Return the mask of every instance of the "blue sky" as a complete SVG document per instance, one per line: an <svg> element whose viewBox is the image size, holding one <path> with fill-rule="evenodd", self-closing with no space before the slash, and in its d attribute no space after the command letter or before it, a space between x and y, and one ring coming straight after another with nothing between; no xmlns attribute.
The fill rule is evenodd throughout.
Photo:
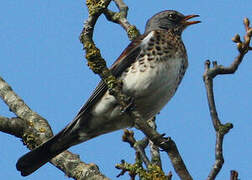
<svg viewBox="0 0 252 180"><path fill-rule="evenodd" d="M99 80L86 65L81 45L78 39L84 21L88 16L84 1L71 1L61 0L25 1L13 0L2 2L0 8L0 74L24 100L30 107L48 120L54 132L58 132L73 119L82 104L86 101ZM229 65L237 54L235 45L231 40L235 33L245 34L242 19L248 16L252 21L251 0L238 1L234 0L224 1L215 0L209 1L174 1L159 0L147 2L143 0L133 1L124 1L130 8L128 16L129 21L134 24L143 32L146 20L154 14L162 10L169 9L177 10L185 14L199 14L202 23L188 28L183 35L184 42L187 48L189 60L189 67L180 87L174 97L166 106L157 117L158 129L160 133L165 133L174 139L189 170L194 179L206 179L214 160L215 133L211 124L202 77L204 69L203 63L206 59L217 60L220 64ZM252 52L245 56L244 61L235 75L228 75L217 77L214 82L215 97L220 119L224 122L233 122L234 127L224 140L224 151L225 163L222 170L217 179L228 179L230 170L234 169L238 171L240 179L252 179L250 171L252 159L251 154L252 149L251 140L252 118L251 114L252 84L251 76ZM120 172L113 167L123 159L129 162L134 162L134 151L125 143L121 142L122 130L93 139L88 142L72 147L71 151L80 155L83 161L96 163L102 172L112 179ZM22 144L20 140L10 135L0 133L0 152L1 156L0 167L0 179L5 178L12 180L25 179L29 180L52 179L68 179L65 175L50 164L46 165L30 176L23 178L15 168L15 164L18 158L29 150ZM102 16L97 23L94 35L95 41L109 65L118 57L129 41L123 29L117 25L109 22ZM174 175L173 180L178 179L166 154L162 152L164 168L167 172L171 170ZM0 102L0 115L10 117L16 116L11 113L6 105ZM126 180L130 178L126 175L118 179ZM139 132L138 137L142 136Z"/></svg>

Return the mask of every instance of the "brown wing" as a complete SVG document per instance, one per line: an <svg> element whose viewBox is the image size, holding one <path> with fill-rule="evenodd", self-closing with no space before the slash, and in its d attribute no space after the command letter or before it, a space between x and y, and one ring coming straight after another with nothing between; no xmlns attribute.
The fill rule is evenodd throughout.
<svg viewBox="0 0 252 180"><path fill-rule="evenodd" d="M131 65L137 58L141 50L141 40L147 35L142 35L138 37L138 38L131 42L118 58L113 64L110 69L112 73L115 77L119 77L125 69ZM72 122L63 130L65 134L68 130L72 131L73 126L80 120L85 122L85 119L89 117L89 113L88 113L91 107L104 95L107 90L107 87L105 83L101 80L96 88L93 92L89 99L87 101L81 108L79 112ZM83 122L81 122L81 124L86 124Z"/></svg>

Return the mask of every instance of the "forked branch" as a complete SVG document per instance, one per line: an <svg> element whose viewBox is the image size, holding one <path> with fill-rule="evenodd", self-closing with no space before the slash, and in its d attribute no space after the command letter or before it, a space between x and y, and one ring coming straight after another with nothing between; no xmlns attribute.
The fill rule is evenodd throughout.
<svg viewBox="0 0 252 180"><path fill-rule="evenodd" d="M236 43L239 54L238 55L234 60L229 67L225 67L221 65L218 65L216 61L212 62L213 66L214 67L210 67L210 62L208 59L205 63L205 71L203 77L207 94L208 104L211 117L213 126L216 132L216 136L215 157L215 162L210 173L209 174L207 179L210 180L214 180L217 175L220 171L222 167L224 162L223 151L223 141L224 137L229 131L234 126L230 123L222 124L218 116L218 115L215 104L213 88L213 79L218 75L235 73L238 68L244 57L251 49L250 43L252 34L252 28L250 27L250 23L248 18L244 18L244 24L246 33L244 37L244 41L241 41L240 37L238 34L234 36L235 37L231 40Z"/></svg>

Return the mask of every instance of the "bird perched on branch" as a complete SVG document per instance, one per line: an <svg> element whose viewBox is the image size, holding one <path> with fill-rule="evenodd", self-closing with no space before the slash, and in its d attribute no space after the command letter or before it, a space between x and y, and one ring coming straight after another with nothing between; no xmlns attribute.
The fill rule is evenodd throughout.
<svg viewBox="0 0 252 180"><path fill-rule="evenodd" d="M181 38L181 34L185 28L193 24L199 23L201 21L187 21L199 15L190 15L186 16L174 10L167 10L156 14L147 21L145 33L134 40L129 45L122 53L112 66L110 70L115 77L122 81L122 91L126 94L134 99L134 110L139 112L144 120L148 120L157 114L167 103L175 93L184 75L188 65L187 54ZM35 171L60 153L72 146L88 140L97 136L134 125L134 120L130 118L128 114L121 111L121 107L114 97L109 92L107 87L102 80L96 88L91 96L81 109L72 122L56 135L47 141L23 156L19 159L16 166L23 176L27 176Z"/></svg>

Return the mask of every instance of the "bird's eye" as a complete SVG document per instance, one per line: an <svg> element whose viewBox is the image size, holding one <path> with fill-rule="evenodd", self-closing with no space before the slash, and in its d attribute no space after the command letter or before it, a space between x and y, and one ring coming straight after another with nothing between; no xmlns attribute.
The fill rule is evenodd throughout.
<svg viewBox="0 0 252 180"><path fill-rule="evenodd" d="M176 14L169 14L168 17L171 21L176 21L177 19L177 18Z"/></svg>

